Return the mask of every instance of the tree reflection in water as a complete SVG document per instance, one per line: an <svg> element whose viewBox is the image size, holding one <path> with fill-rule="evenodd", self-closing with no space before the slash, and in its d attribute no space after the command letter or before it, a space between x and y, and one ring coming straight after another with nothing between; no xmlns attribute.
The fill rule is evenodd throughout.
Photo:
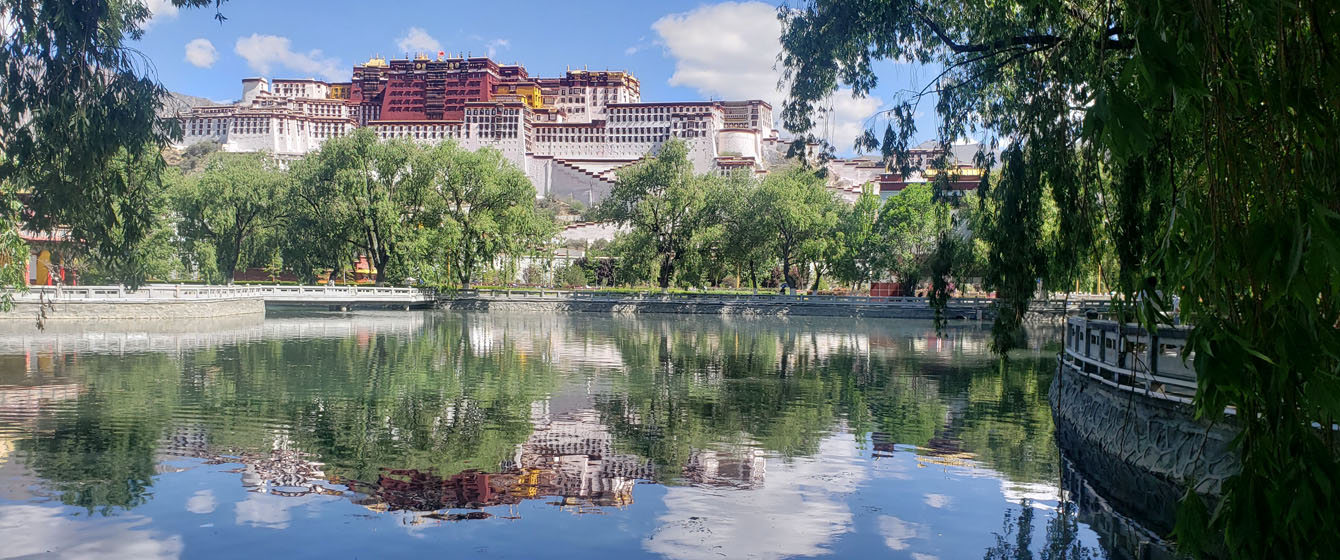
<svg viewBox="0 0 1340 560"><path fill-rule="evenodd" d="M606 468L611 457L633 466L606 477L611 487L646 478L669 484L702 484L750 488L765 483L764 456L803 457L819 454L820 441L846 429L858 445L904 445L930 460L977 461L1018 483L1054 480L1058 462L1046 397L1053 361L1041 355L1022 355L998 367L985 348L985 334L963 325L938 335L928 324L817 319L748 320L690 317L612 318L587 316L436 313L417 315L413 330L354 325L343 335L327 338L256 338L136 354L84 353L65 357L67 374L85 388L75 400L46 408L18 445L30 467L67 502L91 509L143 504L162 455L266 457L277 451L302 451L331 480L358 481L371 496L400 482L420 480L425 489L457 477L515 478L540 463L527 464L523 450L550 447L565 467L549 469L566 482ZM557 482L536 493L569 497ZM593 496L593 503L619 503L617 488L611 498ZM573 433L548 444L542 438L565 430Z"/></svg>
<svg viewBox="0 0 1340 560"><path fill-rule="evenodd" d="M1032 550L1034 518L1038 510L1028 499L1022 499L1018 510L1008 508L1004 514L1001 531L994 534L996 543L985 551L984 560L1094 560L1106 557L1100 549L1083 546L1079 539L1079 529L1075 503L1061 500L1059 507L1047 520L1045 535L1046 540L1036 556Z"/></svg>

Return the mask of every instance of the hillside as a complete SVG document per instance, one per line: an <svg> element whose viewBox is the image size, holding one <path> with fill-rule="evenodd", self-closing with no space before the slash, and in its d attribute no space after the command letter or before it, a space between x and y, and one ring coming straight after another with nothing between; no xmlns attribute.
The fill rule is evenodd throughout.
<svg viewBox="0 0 1340 560"><path fill-rule="evenodd" d="M187 95L175 92L169 92L158 112L160 117L166 117L175 116L180 112L198 106L215 105L215 102L206 98Z"/></svg>

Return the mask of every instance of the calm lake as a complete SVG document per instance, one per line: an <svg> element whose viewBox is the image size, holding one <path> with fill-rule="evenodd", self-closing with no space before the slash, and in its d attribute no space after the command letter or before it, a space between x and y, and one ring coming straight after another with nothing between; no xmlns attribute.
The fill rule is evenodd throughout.
<svg viewBox="0 0 1340 560"><path fill-rule="evenodd" d="M812 318L358 312L160 324L52 325L42 332L14 325L0 334L0 557L194 558L279 557L374 558L401 556L512 558L780 558L816 556L939 559L1106 558L1104 540L1080 520L1060 489L1061 466L1047 400L1060 333L1033 333L1031 349L1014 353L1005 367L988 352L989 324L954 323L938 335L930 322Z"/></svg>

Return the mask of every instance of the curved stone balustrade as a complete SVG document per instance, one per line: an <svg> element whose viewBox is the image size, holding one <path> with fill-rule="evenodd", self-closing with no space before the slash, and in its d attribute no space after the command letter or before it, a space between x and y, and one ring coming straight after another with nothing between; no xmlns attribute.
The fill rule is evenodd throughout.
<svg viewBox="0 0 1340 560"><path fill-rule="evenodd" d="M1223 483L1241 469L1232 441L1237 435L1234 410L1226 410L1220 418L1196 419L1191 404L1197 387L1192 355L1182 356L1189 328L1164 326L1152 333L1135 325L1076 317L1066 320L1064 348L1058 357L1058 370L1050 390L1057 440L1063 454L1115 508L1124 514L1147 522L1152 530L1165 535L1173 526L1177 501L1189 484L1212 505L1218 501Z"/></svg>

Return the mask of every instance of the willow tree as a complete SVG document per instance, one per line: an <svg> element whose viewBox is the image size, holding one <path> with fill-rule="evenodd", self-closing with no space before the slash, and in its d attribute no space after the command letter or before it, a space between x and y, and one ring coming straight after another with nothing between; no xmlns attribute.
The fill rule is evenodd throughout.
<svg viewBox="0 0 1340 560"><path fill-rule="evenodd" d="M757 194L761 183L752 177L742 173L733 173L717 188L708 193L711 220L720 227L717 249L725 263L733 268L741 286L747 278L753 290L757 292L759 274L772 268L774 264L772 241L774 237L759 218L762 214L761 199Z"/></svg>
<svg viewBox="0 0 1340 560"><path fill-rule="evenodd" d="M45 232L68 227L72 238L83 240L90 251L105 256L134 253L138 244L155 231L156 209L143 203L141 184L119 180L106 169L129 156L134 167L162 168L158 150L181 131L175 120L157 114L167 90L153 78L149 62L129 43L139 39L151 14L144 3L136 0L0 0L0 125L0 195L8 198L24 192L24 212L1 212L6 230L22 226ZM21 245L6 240L1 266L20 267L27 260ZM179 8L220 4L223 0L172 0Z"/></svg>
<svg viewBox="0 0 1340 560"><path fill-rule="evenodd" d="M819 0L779 12L784 25L782 59L792 98L782 111L788 129L809 130L818 107L843 82L861 96L878 89L873 63L881 59L936 64L942 71L918 93L898 96L881 127L864 135L860 145L881 149L892 165L904 164L918 101L935 96L940 138L950 142L973 132L1006 141L1006 164L997 182L985 181L981 191L996 213L987 278L1009 307L1028 302L1036 278L1077 270L1102 226L1115 246L1124 301L1140 301L1133 314L1148 325L1168 318L1169 295L1181 295L1182 318L1195 326L1188 345L1195 351L1199 388L1194 407L1204 418L1220 418L1226 406L1236 407L1243 472L1225 485L1223 499L1210 516L1192 492L1185 498L1176 535L1196 549L1211 535L1222 534L1227 552L1240 557L1319 557L1340 547L1335 483L1340 475L1329 429L1340 414L1340 194L1335 178L1340 172L1340 16L1333 5L1306 0L1203 2L1159 0L1037 0L1000 4L963 1ZM1040 259L1043 201L1056 204L1060 250ZM1017 314L1001 313L996 332L1006 336L1017 327Z"/></svg>
<svg viewBox="0 0 1340 560"><path fill-rule="evenodd" d="M548 215L537 211L535 203L535 188L521 169L505 159L502 153L494 149L486 148L473 152L459 148L454 142L446 142L430 149L425 160L425 167L432 175L431 192L442 212L442 230L451 232L454 243L445 250L451 272L462 287L469 288L473 274L482 266L489 265L500 255L519 255L530 247L547 240L554 232L554 220Z"/></svg>
<svg viewBox="0 0 1340 560"><path fill-rule="evenodd" d="M695 175L684 142L672 140L663 145L659 154L621 172L610 194L597 210L597 216L631 228L631 234L645 240L645 246L655 252L658 262L657 283L663 290L668 288L675 277L676 270L692 253L694 236L700 232L710 214L707 198L708 188L715 180L714 176Z"/></svg>
<svg viewBox="0 0 1340 560"><path fill-rule="evenodd" d="M880 196L876 189L867 186L849 209L843 209L834 232L834 249L830 266L836 278L853 286L854 290L860 290L861 286L873 280L881 271L880 260L874 257L880 252L884 238L877 224L880 216L881 202Z"/></svg>
<svg viewBox="0 0 1340 560"><path fill-rule="evenodd" d="M290 212L299 215L292 225L313 224L314 230L307 231L291 228L288 236L322 236L321 244L329 246L346 246L366 257L375 271L377 282L393 282L404 274L403 260L406 248L418 234L423 214L432 210L428 203L433 175L424 148L407 140L379 141L372 129L360 128L349 135L330 139L318 150L294 165Z"/></svg>
<svg viewBox="0 0 1340 560"><path fill-rule="evenodd" d="M755 206L758 211L756 218L772 239L769 244L774 250L774 255L781 264L786 283L793 289L804 289L799 284L800 280L792 271L792 264L820 263L827 254L827 244L832 241L832 232L839 219L838 202L832 192L826 188L824 179L810 169L796 167L769 174L754 194L759 199ZM819 279L816 273L814 289L818 289Z"/></svg>
<svg viewBox="0 0 1340 560"><path fill-rule="evenodd" d="M183 178L173 194L174 204L180 216L179 234L187 240L207 243L212 246L219 274L224 282L230 282L246 251L263 234L277 226L284 213L288 178L269 157L262 154L220 154L211 157L200 176Z"/></svg>

